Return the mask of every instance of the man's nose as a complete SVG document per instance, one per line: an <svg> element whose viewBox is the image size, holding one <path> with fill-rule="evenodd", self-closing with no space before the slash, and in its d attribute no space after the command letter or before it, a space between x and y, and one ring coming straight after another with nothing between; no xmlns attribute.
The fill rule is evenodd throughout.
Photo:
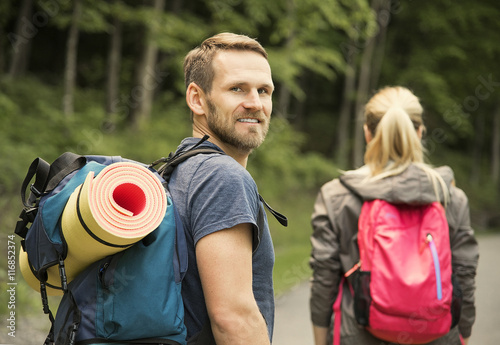
<svg viewBox="0 0 500 345"><path fill-rule="evenodd" d="M259 92L256 90L250 90L252 91L248 92L245 98L243 105L246 109L258 110L262 110L263 106L263 105Z"/></svg>

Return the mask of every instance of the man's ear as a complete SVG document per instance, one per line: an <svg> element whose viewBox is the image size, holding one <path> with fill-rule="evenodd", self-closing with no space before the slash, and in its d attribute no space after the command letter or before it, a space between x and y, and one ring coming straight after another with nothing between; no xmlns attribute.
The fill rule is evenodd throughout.
<svg viewBox="0 0 500 345"><path fill-rule="evenodd" d="M205 107L206 103L205 98L205 94L201 88L195 83L191 82L187 88L186 93L186 102L188 106L195 115L201 115L205 114Z"/></svg>

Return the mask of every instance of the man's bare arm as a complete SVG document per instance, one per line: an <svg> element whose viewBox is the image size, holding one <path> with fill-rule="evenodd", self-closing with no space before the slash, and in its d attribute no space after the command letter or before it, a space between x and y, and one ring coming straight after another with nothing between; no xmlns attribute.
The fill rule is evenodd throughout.
<svg viewBox="0 0 500 345"><path fill-rule="evenodd" d="M196 246L197 262L208 312L211 321L213 334L218 345L229 344L233 345L244 344L270 344L265 320L260 312L254 297L252 287L252 226L248 224L240 224L232 228L219 231L206 236L199 241Z"/></svg>

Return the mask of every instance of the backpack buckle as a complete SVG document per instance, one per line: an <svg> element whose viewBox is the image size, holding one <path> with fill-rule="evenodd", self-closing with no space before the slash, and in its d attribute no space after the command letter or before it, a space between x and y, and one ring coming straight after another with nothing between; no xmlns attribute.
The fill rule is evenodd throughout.
<svg viewBox="0 0 500 345"><path fill-rule="evenodd" d="M30 190L38 199L43 193L41 192L36 188L34 184L31 184L30 186Z"/></svg>
<svg viewBox="0 0 500 345"><path fill-rule="evenodd" d="M61 285L64 292L67 292L68 289L67 278L64 261L62 257L59 257L59 272L61 280Z"/></svg>
<svg viewBox="0 0 500 345"><path fill-rule="evenodd" d="M37 213L38 209L37 207L32 207L28 209L24 209L23 212L25 217L22 217L30 223L34 223L33 222Z"/></svg>
<svg viewBox="0 0 500 345"><path fill-rule="evenodd" d="M24 208L19 216L19 218L20 218L16 224L15 233L21 237L24 238L26 237L28 230L28 224L33 223L35 219L38 210L39 209L35 207L31 207L29 208Z"/></svg>
<svg viewBox="0 0 500 345"><path fill-rule="evenodd" d="M42 303L43 309L44 314L49 314L50 312L49 306L48 303L48 297L46 287L46 283L41 281L40 284L40 290Z"/></svg>
<svg viewBox="0 0 500 345"><path fill-rule="evenodd" d="M74 323L71 328L68 343L70 345L74 345L76 340L76 335L78 331L79 325L76 323Z"/></svg>

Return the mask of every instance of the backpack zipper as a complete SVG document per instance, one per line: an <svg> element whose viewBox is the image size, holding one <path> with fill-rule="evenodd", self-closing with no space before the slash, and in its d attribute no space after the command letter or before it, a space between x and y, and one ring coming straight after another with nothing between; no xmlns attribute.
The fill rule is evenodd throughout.
<svg viewBox="0 0 500 345"><path fill-rule="evenodd" d="M106 271L109 266L109 262L105 262L99 269L98 276L101 283L105 288L106 286L104 278L104 274L106 273Z"/></svg>
<svg viewBox="0 0 500 345"><path fill-rule="evenodd" d="M436 277L437 296L438 300L442 300L442 294L441 273L439 259L437 249L435 243L431 234L429 233L426 237L426 243L428 243L432 255Z"/></svg>

